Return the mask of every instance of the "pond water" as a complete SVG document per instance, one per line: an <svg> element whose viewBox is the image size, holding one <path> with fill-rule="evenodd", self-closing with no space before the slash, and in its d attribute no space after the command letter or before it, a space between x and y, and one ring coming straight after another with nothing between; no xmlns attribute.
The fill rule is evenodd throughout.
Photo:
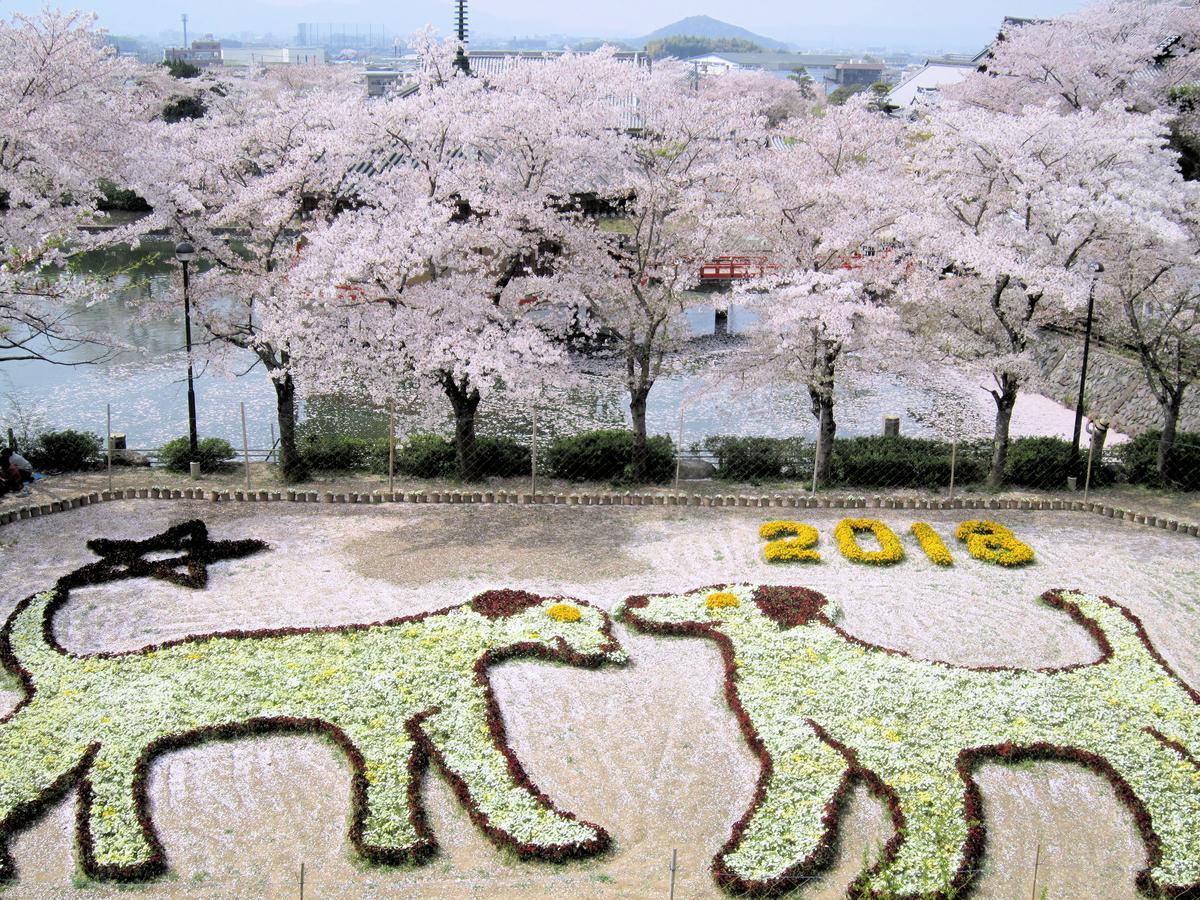
<svg viewBox="0 0 1200 900"><path fill-rule="evenodd" d="M107 406L111 406L114 432L126 433L130 448L151 448L187 432L185 358L183 351L182 302L176 317L147 320L133 312L128 291L80 311L76 323L82 328L109 336L129 347L97 365L54 365L39 361L0 364L0 425L19 429L24 424L105 432ZM705 389L706 381L739 346L739 338L753 323L753 313L734 305L729 312L729 339L713 338L714 314L712 308L695 308L688 317L696 339L688 356L690 373L661 378L650 395L648 418L651 432L678 435L682 404L684 444L689 446L712 434L812 436L814 429L807 393L793 384L778 384L752 391L735 379ZM244 402L251 448L268 448L275 433L275 396L268 377L250 352L236 351L220 366L199 364L196 383L200 435L222 437L239 447L241 443L241 406ZM916 384L900 373L860 363L857 373L839 380L837 398L838 433L843 437L881 433L883 415L900 415L904 434L933 437L939 428L913 417L938 409L938 392L926 383ZM615 366L580 357L579 367L591 374L586 387L546 399L537 413L542 434L622 424L628 421L623 383ZM369 433L387 433L381 417L344 398L326 398L301 405L301 417L324 426ZM1070 438L1074 412L1046 399L1029 394L1020 400L1014 417L1013 434L1054 434ZM499 393L482 405L480 422L482 431L527 436L534 412ZM954 371L941 379L945 390L968 395L978 410L967 428L974 437L988 434L994 405L984 389L986 378ZM170 268L152 260L142 268L148 277L136 291L173 292ZM424 426L424 421L402 413L397 427L401 434ZM64 356L65 363L89 359L87 348Z"/></svg>

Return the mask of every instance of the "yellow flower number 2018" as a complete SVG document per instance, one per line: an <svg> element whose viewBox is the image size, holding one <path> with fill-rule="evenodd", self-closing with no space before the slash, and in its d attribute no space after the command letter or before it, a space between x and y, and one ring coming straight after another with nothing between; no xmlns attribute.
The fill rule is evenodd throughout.
<svg viewBox="0 0 1200 900"><path fill-rule="evenodd" d="M843 519L835 528L836 543L844 556L851 561L881 565L891 565L901 562L905 556L900 538L889 526L876 519ZM996 522L972 520L962 523L955 531L956 538L964 544L973 559L1007 567L1023 566L1033 562L1036 554L1029 545L1019 540L1010 529ZM820 562L821 554L815 549L820 539L818 529L803 522L777 520L764 523L759 530L759 536L768 542L764 550L766 560L773 563ZM912 523L911 532L919 549L936 567L953 566L953 556L939 534L927 522ZM859 544L859 535L871 538L881 546L877 551Z"/></svg>

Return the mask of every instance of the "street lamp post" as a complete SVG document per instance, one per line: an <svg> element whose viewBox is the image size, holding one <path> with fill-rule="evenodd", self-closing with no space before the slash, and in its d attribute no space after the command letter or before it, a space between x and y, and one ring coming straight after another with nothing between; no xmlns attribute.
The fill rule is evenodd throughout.
<svg viewBox="0 0 1200 900"><path fill-rule="evenodd" d="M188 365L187 370L190 460L194 462L198 461L198 436L192 353L192 342L190 317L189 272L189 262L195 257L196 251L190 243L185 241L178 244L175 249L175 254L182 267L185 322L185 340Z"/></svg>
<svg viewBox="0 0 1200 900"><path fill-rule="evenodd" d="M1094 299L1096 284L1100 274L1105 270L1101 262L1092 262L1091 267L1093 273L1089 290L1085 330L1085 337L1078 394L1077 399L1072 444L1070 469L1073 474L1077 474L1079 459L1079 450L1084 412L1085 393L1090 351L1090 345L1094 314Z"/></svg>

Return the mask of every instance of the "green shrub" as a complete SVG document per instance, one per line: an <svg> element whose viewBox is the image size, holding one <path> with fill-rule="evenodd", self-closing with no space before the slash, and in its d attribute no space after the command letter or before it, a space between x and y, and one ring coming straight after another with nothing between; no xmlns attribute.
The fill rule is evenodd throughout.
<svg viewBox="0 0 1200 900"><path fill-rule="evenodd" d="M1189 490L1200 490L1200 432L1177 433L1175 442L1167 457L1165 479L1157 473L1157 456L1161 430L1152 430L1139 435L1118 449L1125 476L1130 483L1154 486L1171 486Z"/></svg>
<svg viewBox="0 0 1200 900"><path fill-rule="evenodd" d="M361 471L386 472L388 461L387 439L376 439L310 434L302 437L299 449L305 469L318 472L343 471Z"/></svg>
<svg viewBox="0 0 1200 900"><path fill-rule="evenodd" d="M717 477L721 479L748 482L760 480L773 480L782 477L802 477L804 472L811 468L811 449L805 454L805 444L798 438L789 438L712 436L704 440L705 449L717 456Z"/></svg>
<svg viewBox="0 0 1200 900"><path fill-rule="evenodd" d="M198 441L196 461L200 463L201 472L208 473L219 471L227 465L235 456L234 448L225 440L218 438L203 438ZM164 444L159 451L159 460L168 470L188 473L192 459L189 437L179 437Z"/></svg>
<svg viewBox="0 0 1200 900"><path fill-rule="evenodd" d="M1078 473L1072 470L1072 443L1056 437L1022 437L1009 442L1005 479L1007 483L1020 486L1045 489L1057 489L1065 487L1067 476ZM1094 471L1093 484L1097 480Z"/></svg>
<svg viewBox="0 0 1200 900"><path fill-rule="evenodd" d="M416 434L411 436L399 446L396 452L395 466L397 472L412 477L429 479L450 477L456 473L455 450L453 442L435 434Z"/></svg>
<svg viewBox="0 0 1200 900"><path fill-rule="evenodd" d="M546 454L547 465L554 476L577 481L600 481L631 480L632 473L633 433L623 429L602 429L556 438L550 445ZM647 475L650 482L665 482L674 476L675 456L673 443L667 435L647 438Z"/></svg>
<svg viewBox="0 0 1200 900"><path fill-rule="evenodd" d="M674 444L667 434L647 437L647 458L646 477L647 483L664 483L673 479L676 471L676 456ZM630 444L630 463L622 474L622 479L627 482L633 482L632 457L632 434Z"/></svg>
<svg viewBox="0 0 1200 900"><path fill-rule="evenodd" d="M84 471L97 467L101 461L102 439L94 434L67 429L58 431L47 431L39 434L25 455L31 464L38 470L63 472Z"/></svg>
<svg viewBox="0 0 1200 900"><path fill-rule="evenodd" d="M478 437L476 443L476 452L482 463L484 476L512 477L527 476L531 474L531 451L529 446L523 445L508 437Z"/></svg>
<svg viewBox="0 0 1200 900"><path fill-rule="evenodd" d="M858 487L893 487L936 488L949 487L952 449L951 443L939 440L904 437L869 436L834 440L832 479L835 483ZM986 472L986 452L979 444L960 444L955 455L955 483L963 485L982 480Z"/></svg>

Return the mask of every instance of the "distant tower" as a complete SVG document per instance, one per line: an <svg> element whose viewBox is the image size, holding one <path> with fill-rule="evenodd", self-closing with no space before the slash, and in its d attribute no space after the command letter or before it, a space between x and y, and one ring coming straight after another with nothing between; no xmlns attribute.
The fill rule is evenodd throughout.
<svg viewBox="0 0 1200 900"><path fill-rule="evenodd" d="M187 28L188 16L186 13L182 13L183 37L183 47L185 50L188 46L187 37Z"/></svg>
<svg viewBox="0 0 1200 900"><path fill-rule="evenodd" d="M466 48L468 37L467 0L455 0L456 9L455 20L456 34L459 46L454 65L465 74L470 75L470 67L468 58L466 54Z"/></svg>

